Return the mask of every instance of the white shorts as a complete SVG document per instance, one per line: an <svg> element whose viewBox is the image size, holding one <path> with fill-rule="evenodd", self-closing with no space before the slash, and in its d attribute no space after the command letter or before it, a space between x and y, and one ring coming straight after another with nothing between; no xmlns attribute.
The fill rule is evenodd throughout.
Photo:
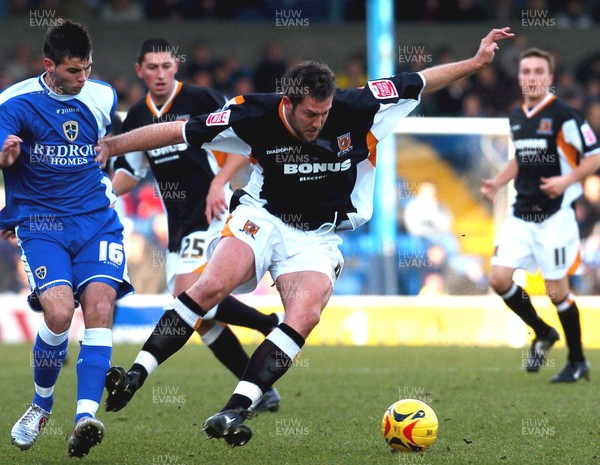
<svg viewBox="0 0 600 465"><path fill-rule="evenodd" d="M218 239L225 224L226 217L223 215L221 220L213 220L206 231L196 231L182 238L179 252L169 252L167 256L166 265L166 277L168 290L173 296L176 275L192 273L197 270L207 262L207 247L214 239Z"/></svg>
<svg viewBox="0 0 600 465"><path fill-rule="evenodd" d="M335 232L311 231L305 231L289 226L263 208L244 205L239 205L231 215L223 231L223 235L232 235L250 246L254 252L255 262L255 277L235 289L235 293L245 293L253 291L264 274L269 271L274 282L282 275L289 273L303 271L314 271L322 273L328 276L333 286L341 272L344 262L343 257L339 249L342 239ZM216 246L217 241L213 241L209 248L209 258Z"/></svg>
<svg viewBox="0 0 600 465"><path fill-rule="evenodd" d="M539 268L545 280L558 280L568 275L576 274L580 264L580 247L579 232L574 210L570 208L563 208L541 223L527 222L513 216L508 217L505 221L496 240L495 253L491 260L492 265L514 268L534 272Z"/></svg>

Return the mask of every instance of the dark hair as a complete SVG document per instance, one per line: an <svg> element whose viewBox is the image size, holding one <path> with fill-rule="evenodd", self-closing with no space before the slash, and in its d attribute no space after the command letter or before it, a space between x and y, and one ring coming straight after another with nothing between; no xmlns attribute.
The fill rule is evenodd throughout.
<svg viewBox="0 0 600 465"><path fill-rule="evenodd" d="M537 57L545 59L548 63L549 69L550 74L553 74L555 69L555 63L554 56L550 53L541 49L534 47L532 47L525 50L520 54L519 61L525 58L532 57Z"/></svg>
<svg viewBox="0 0 600 465"><path fill-rule="evenodd" d="M317 101L322 101L335 94L336 85L335 77L332 71L326 64L318 62L303 62L289 69L282 78L282 82L281 89L284 95L288 96L293 105L300 104L307 95Z"/></svg>
<svg viewBox="0 0 600 465"><path fill-rule="evenodd" d="M92 53L92 48L90 36L85 26L68 20L64 20L58 25L49 28L46 33L44 41L43 50L44 56L50 59L57 65L61 64L69 58L78 58L82 60L90 58Z"/></svg>
<svg viewBox="0 0 600 465"><path fill-rule="evenodd" d="M151 38L144 41L139 50L137 58L137 63L141 65L144 60L146 54L151 53L161 53L168 52L174 57L174 52L173 47L169 41L163 38Z"/></svg>

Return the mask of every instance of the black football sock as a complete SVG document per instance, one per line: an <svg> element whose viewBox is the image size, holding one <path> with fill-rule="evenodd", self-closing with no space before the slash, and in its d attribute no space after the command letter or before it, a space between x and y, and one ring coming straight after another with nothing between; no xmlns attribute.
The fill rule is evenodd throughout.
<svg viewBox="0 0 600 465"><path fill-rule="evenodd" d="M265 335L269 334L274 327L278 324L278 319L276 314L267 315L243 303L232 296L228 296L218 305L214 319L225 323L237 326L241 326L254 329L259 331Z"/></svg>
<svg viewBox="0 0 600 465"><path fill-rule="evenodd" d="M152 355L156 360L158 364L162 363L184 346L194 332L194 329L184 321L176 311L171 309L166 311L157 323L151 335L143 345L142 350Z"/></svg>
<svg viewBox="0 0 600 465"><path fill-rule="evenodd" d="M569 350L568 360L573 362L578 361L583 361L584 359L581 337L581 328L579 311L572 294L569 294L562 302L555 304L561 324L565 334L566 344Z"/></svg>
<svg viewBox="0 0 600 465"><path fill-rule="evenodd" d="M531 302L530 297L524 289L514 283L509 290L500 294L507 306L516 314L529 326L534 330L537 337L544 335L552 328L542 320L538 315Z"/></svg>
<svg viewBox="0 0 600 465"><path fill-rule="evenodd" d="M238 380L241 378L248 363L249 359L239 340L229 327L217 325L201 336L202 340L214 354L218 360L234 374Z"/></svg>
<svg viewBox="0 0 600 465"><path fill-rule="evenodd" d="M304 344L304 338L288 325L283 322L260 344L250 358L246 369L233 395L221 411L239 408L247 409L252 405L253 399L270 389L274 383L284 375L291 366L295 358Z"/></svg>

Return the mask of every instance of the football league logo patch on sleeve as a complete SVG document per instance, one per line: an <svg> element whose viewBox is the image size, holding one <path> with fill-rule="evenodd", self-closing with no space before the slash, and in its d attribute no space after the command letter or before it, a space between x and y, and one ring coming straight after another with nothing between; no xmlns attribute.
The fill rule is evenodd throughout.
<svg viewBox="0 0 600 465"><path fill-rule="evenodd" d="M391 80L385 79L369 81L368 82L369 87L374 97L378 99L382 99L395 98L399 96L398 92L394 84Z"/></svg>
<svg viewBox="0 0 600 465"><path fill-rule="evenodd" d="M221 111L209 114L206 121L206 126L227 125L229 122L231 111L230 109Z"/></svg>
<svg viewBox="0 0 600 465"><path fill-rule="evenodd" d="M581 131L583 135L585 143L587 146L591 146L596 144L597 143L597 139L594 131L591 127L586 121L581 127Z"/></svg>

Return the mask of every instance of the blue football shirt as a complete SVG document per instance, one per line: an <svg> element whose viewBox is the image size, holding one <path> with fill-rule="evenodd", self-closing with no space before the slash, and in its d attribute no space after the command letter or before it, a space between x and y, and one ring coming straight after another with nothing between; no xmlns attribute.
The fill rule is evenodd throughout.
<svg viewBox="0 0 600 465"><path fill-rule="evenodd" d="M88 80L78 95L55 94L46 84L43 75L13 85L0 94L0 148L8 135L17 135L22 139L20 155L13 165L3 170L6 193L6 206L0 213L0 229L13 228L21 222L40 215L59 217L85 214L106 208L116 201L109 178L94 159L96 155L94 148L98 140L110 130L111 118L116 109L117 99L115 90L105 82Z"/></svg>

